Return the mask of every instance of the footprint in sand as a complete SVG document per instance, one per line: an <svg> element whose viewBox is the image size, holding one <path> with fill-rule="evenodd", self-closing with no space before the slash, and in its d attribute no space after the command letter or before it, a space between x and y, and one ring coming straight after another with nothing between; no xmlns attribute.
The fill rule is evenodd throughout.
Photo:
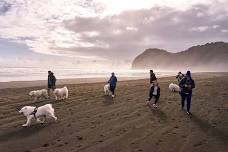
<svg viewBox="0 0 228 152"><path fill-rule="evenodd" d="M82 140L84 138L80 136L77 136L78 141L79 140Z"/></svg>
<svg viewBox="0 0 228 152"><path fill-rule="evenodd" d="M42 146L44 147L48 147L50 145L47 143Z"/></svg>
<svg viewBox="0 0 228 152"><path fill-rule="evenodd" d="M175 129L178 129L180 127L178 126L174 126Z"/></svg>
<svg viewBox="0 0 228 152"><path fill-rule="evenodd" d="M89 128L96 128L96 126L94 125Z"/></svg>
<svg viewBox="0 0 228 152"><path fill-rule="evenodd" d="M183 138L184 138L188 137L185 135L180 136Z"/></svg>
<svg viewBox="0 0 228 152"><path fill-rule="evenodd" d="M64 145L63 144L59 144L58 147L63 147Z"/></svg>
<svg viewBox="0 0 228 152"><path fill-rule="evenodd" d="M69 143L67 142L63 143L66 145Z"/></svg>
<svg viewBox="0 0 228 152"><path fill-rule="evenodd" d="M197 147L203 145L203 141L201 141L197 143L192 146Z"/></svg>

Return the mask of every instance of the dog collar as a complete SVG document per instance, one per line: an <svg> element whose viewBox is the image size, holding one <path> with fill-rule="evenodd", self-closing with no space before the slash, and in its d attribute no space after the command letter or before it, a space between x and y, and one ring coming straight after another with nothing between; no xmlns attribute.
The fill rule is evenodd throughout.
<svg viewBox="0 0 228 152"><path fill-rule="evenodd" d="M36 119L36 113L38 108L35 107L34 110L30 115L33 115Z"/></svg>

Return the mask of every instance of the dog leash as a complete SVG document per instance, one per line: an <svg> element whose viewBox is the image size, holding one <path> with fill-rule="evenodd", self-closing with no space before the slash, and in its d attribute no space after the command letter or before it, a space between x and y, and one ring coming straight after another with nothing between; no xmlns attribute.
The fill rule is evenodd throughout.
<svg viewBox="0 0 228 152"><path fill-rule="evenodd" d="M33 115L35 118L36 120L36 113L38 108L35 107L34 110L30 115Z"/></svg>

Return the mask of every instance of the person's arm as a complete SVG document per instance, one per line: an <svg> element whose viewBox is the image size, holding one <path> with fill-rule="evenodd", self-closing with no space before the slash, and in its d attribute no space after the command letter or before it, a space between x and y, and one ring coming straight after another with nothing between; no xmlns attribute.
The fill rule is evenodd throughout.
<svg viewBox="0 0 228 152"><path fill-rule="evenodd" d="M109 84L110 82L112 77L110 77L108 81Z"/></svg>
<svg viewBox="0 0 228 152"><path fill-rule="evenodd" d="M160 87L158 87L158 97L160 97Z"/></svg>
<svg viewBox="0 0 228 152"><path fill-rule="evenodd" d="M195 83L193 79L192 82L191 88L193 88L191 89L195 88Z"/></svg>
<svg viewBox="0 0 228 152"><path fill-rule="evenodd" d="M179 84L180 88L184 88L185 86L184 87L185 81L185 79L182 79Z"/></svg>
<svg viewBox="0 0 228 152"><path fill-rule="evenodd" d="M149 102L152 98L153 93L154 89L153 85L150 89L149 94L148 100Z"/></svg>

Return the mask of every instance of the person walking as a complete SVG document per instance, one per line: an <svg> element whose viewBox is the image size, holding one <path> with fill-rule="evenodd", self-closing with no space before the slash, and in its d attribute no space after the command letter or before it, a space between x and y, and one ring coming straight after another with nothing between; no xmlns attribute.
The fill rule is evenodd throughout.
<svg viewBox="0 0 228 152"><path fill-rule="evenodd" d="M50 98L50 90L54 91L55 87L56 89L55 83L56 85L56 77L55 77L53 72L49 71L48 72L48 94Z"/></svg>
<svg viewBox="0 0 228 152"><path fill-rule="evenodd" d="M160 97L160 88L157 82L155 81L151 87L149 94L149 99L148 97L147 105L151 107L151 99L154 97L155 99L154 103L152 105L154 108L157 108L157 103Z"/></svg>
<svg viewBox="0 0 228 152"><path fill-rule="evenodd" d="M112 98L116 97L115 96L115 92L117 81L117 76L116 78L114 71L111 75L111 76L108 82L110 85L110 90L112 93Z"/></svg>
<svg viewBox="0 0 228 152"><path fill-rule="evenodd" d="M152 83L155 81L157 81L157 79L154 72L152 71L154 70L150 70L150 84L152 87Z"/></svg>
<svg viewBox="0 0 228 152"><path fill-rule="evenodd" d="M191 105L192 91L195 87L195 83L191 76L191 72L189 71L188 70L184 78L181 80L179 85L181 89L180 96L181 94L181 105L182 111L184 111L185 101L187 98L187 113L188 115L192 114L190 112Z"/></svg>
<svg viewBox="0 0 228 152"><path fill-rule="evenodd" d="M176 78L178 81L179 84L181 80L185 77L184 74L183 74L180 72L178 72L178 76L177 74Z"/></svg>

